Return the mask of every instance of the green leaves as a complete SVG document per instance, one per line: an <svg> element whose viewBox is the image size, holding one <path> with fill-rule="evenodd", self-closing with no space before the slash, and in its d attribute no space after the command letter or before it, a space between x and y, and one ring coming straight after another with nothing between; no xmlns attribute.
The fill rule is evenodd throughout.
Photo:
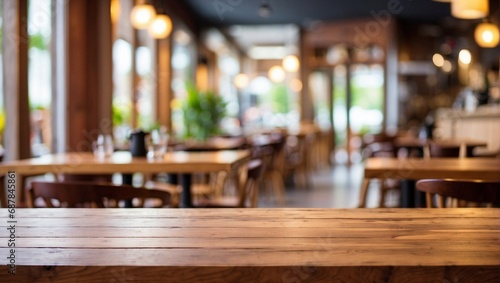
<svg viewBox="0 0 500 283"><path fill-rule="evenodd" d="M226 114L226 103L222 97L211 92L202 93L198 91L194 85L188 84L186 88L188 94L183 105L183 115L185 126L185 138L193 138L199 140L205 140L211 136L219 134L220 130L219 124Z"/></svg>

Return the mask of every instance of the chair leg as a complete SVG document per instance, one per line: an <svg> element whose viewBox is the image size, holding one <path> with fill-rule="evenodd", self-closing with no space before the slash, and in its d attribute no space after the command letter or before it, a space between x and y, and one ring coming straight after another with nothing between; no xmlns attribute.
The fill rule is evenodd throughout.
<svg viewBox="0 0 500 283"><path fill-rule="evenodd" d="M426 193L426 204L427 208L432 208L432 195L430 193Z"/></svg>
<svg viewBox="0 0 500 283"><path fill-rule="evenodd" d="M272 188L276 201L279 205L283 205L285 204L284 191L284 182L282 177L280 173L276 171L272 171Z"/></svg>
<svg viewBox="0 0 500 283"><path fill-rule="evenodd" d="M385 207L385 196L387 192L387 189L385 185L385 179L380 179L380 190L379 207L381 208Z"/></svg>
<svg viewBox="0 0 500 283"><path fill-rule="evenodd" d="M366 207L366 201L368 189L370 183L370 179L364 178L360 191L360 196L359 201L358 208L362 208Z"/></svg>
<svg viewBox="0 0 500 283"><path fill-rule="evenodd" d="M442 208L446 207L445 200L445 198L443 196L439 195L437 196L438 208Z"/></svg>

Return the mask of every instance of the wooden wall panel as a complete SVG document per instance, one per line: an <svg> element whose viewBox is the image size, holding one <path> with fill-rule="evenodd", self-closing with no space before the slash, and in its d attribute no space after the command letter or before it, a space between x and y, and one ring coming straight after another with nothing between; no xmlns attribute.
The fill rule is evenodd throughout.
<svg viewBox="0 0 500 283"><path fill-rule="evenodd" d="M11 160L27 158L31 157L30 140L30 124L28 90L28 35L26 22L27 14L27 0L21 0L19 1L3 1L3 48L2 52L3 64L3 82L4 104L6 116L6 126L4 132L4 146L6 150L4 160Z"/></svg>
<svg viewBox="0 0 500 283"><path fill-rule="evenodd" d="M67 131L68 151L90 151L92 142L98 134L111 132L112 62L111 40L112 35L109 10L110 0L73 0L68 2L68 18L69 22L68 45L68 78L67 101L67 118L69 122Z"/></svg>

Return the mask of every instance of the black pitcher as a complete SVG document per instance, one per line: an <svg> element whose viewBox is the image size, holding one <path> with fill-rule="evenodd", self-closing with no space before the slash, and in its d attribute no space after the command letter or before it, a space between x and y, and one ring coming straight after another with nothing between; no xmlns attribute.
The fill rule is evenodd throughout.
<svg viewBox="0 0 500 283"><path fill-rule="evenodd" d="M131 133L130 136L130 151L133 157L144 157L148 154L147 153L145 138L145 137L149 134L141 130L137 130L137 131Z"/></svg>

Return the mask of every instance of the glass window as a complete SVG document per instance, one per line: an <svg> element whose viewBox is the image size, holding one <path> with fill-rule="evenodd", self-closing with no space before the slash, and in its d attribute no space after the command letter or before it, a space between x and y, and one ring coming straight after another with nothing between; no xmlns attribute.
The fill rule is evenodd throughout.
<svg viewBox="0 0 500 283"><path fill-rule="evenodd" d="M334 68L333 75L333 117L336 141L334 142L340 147L346 147L347 131L347 92L346 75L347 71L345 65L339 65Z"/></svg>
<svg viewBox="0 0 500 283"><path fill-rule="evenodd" d="M238 116L239 112L238 91L233 81L234 77L239 73L239 64L237 55L228 49L226 51L217 55L218 59L217 62L219 73L219 94L227 104L226 107L226 113L227 117L222 121L222 127L225 132L236 132L239 128L239 123Z"/></svg>
<svg viewBox="0 0 500 283"><path fill-rule="evenodd" d="M136 49L136 71L138 79L136 103L137 115L138 119L137 124L139 128L147 130L151 129L155 123L153 104L155 84L155 80L152 67L152 50L147 46L141 46Z"/></svg>
<svg viewBox="0 0 500 283"><path fill-rule="evenodd" d="M51 80L51 54L50 50L51 32L51 0L30 0L28 3L28 33L29 37L28 60L28 85L31 121L31 137L32 155L39 156L50 152L52 134L51 131L51 95L52 91Z"/></svg>
<svg viewBox="0 0 500 283"><path fill-rule="evenodd" d="M330 127L330 113L329 98L330 78L327 73L318 71L312 73L309 77L309 85L312 97L313 97L315 113L315 122L322 127L326 128Z"/></svg>
<svg viewBox="0 0 500 283"><path fill-rule="evenodd" d="M195 83L194 79L195 61L195 50L193 36L189 33L187 29L180 25L175 30L173 34L172 63L172 83L173 97L171 105L172 114L172 131L176 136L181 137L184 133L182 102L187 95L186 88L186 83Z"/></svg>
<svg viewBox="0 0 500 283"><path fill-rule="evenodd" d="M351 128L353 132L361 135L365 133L379 133L382 129L384 93L384 71L382 65L374 65L354 64L352 67L351 92L352 90L352 105L350 111Z"/></svg>
<svg viewBox="0 0 500 283"><path fill-rule="evenodd" d="M114 130L114 139L117 144L122 145L126 143L128 133L132 125L131 117L132 109L132 81L133 77L132 66L132 45L128 42L122 39L117 39L113 45L113 97L112 110Z"/></svg>

